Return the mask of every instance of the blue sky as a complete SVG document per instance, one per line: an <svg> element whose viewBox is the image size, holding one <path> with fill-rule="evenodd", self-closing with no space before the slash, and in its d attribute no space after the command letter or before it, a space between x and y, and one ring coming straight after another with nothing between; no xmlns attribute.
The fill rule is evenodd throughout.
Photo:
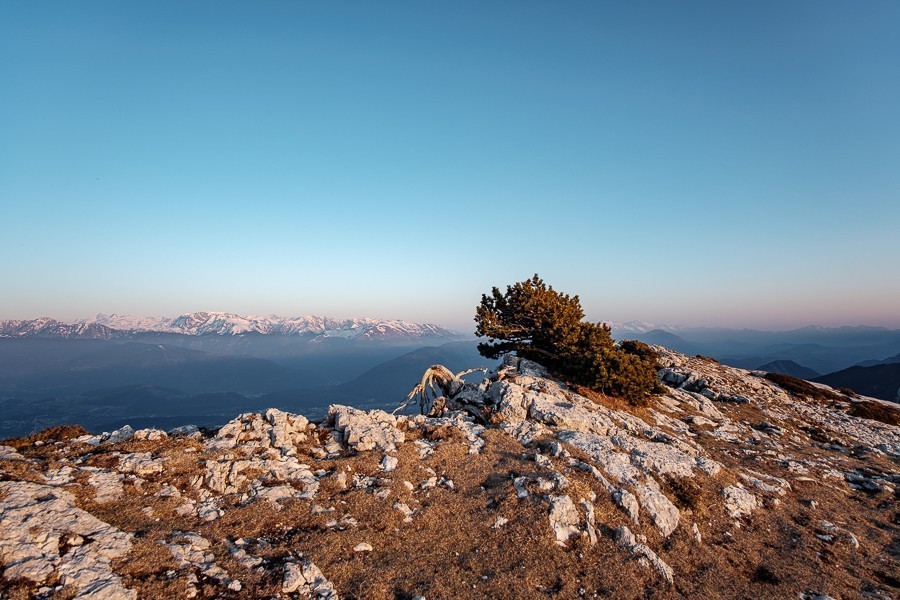
<svg viewBox="0 0 900 600"><path fill-rule="evenodd" d="M469 328L480 293L539 273L558 289L579 294L591 319L782 328L814 323L900 325L900 2L816 2L598 2L310 3L288 2L5 2L0 27L0 318L83 317L99 312L170 315L201 309L263 314L397 317Z"/></svg>

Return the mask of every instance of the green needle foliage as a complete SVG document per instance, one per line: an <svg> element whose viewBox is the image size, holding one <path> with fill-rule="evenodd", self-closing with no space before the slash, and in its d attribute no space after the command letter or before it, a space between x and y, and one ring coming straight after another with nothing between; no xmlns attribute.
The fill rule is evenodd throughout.
<svg viewBox="0 0 900 600"><path fill-rule="evenodd" d="M477 346L484 357L495 359L509 353L541 363L557 376L571 382L605 393L621 396L634 404L641 404L657 382L656 360L648 346L639 343L616 346L608 326L582 321L584 315L578 296L570 296L556 291L535 274L532 278L507 287L505 294L494 286L490 295L485 294L476 310L476 336L489 338Z"/></svg>

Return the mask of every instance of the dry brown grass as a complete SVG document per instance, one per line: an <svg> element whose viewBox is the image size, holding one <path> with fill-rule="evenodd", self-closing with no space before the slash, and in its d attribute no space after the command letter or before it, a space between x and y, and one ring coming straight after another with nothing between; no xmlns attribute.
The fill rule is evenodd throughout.
<svg viewBox="0 0 900 600"><path fill-rule="evenodd" d="M16 460L18 461L0 461L0 481L27 481L37 483L43 483L44 481L39 466L30 461Z"/></svg>
<svg viewBox="0 0 900 600"><path fill-rule="evenodd" d="M83 427L74 425L52 427L27 437L22 437L10 438L0 441L0 445L10 446L21 452L24 450L34 448L35 442L66 441L89 433Z"/></svg>
<svg viewBox="0 0 900 600"><path fill-rule="evenodd" d="M706 355L696 354L695 358L706 362L715 364L719 364L719 361L710 356Z"/></svg>
<svg viewBox="0 0 900 600"><path fill-rule="evenodd" d="M652 398L648 398L647 404L641 405L636 405L621 397L607 395L597 391L581 386L573 386L571 390L597 404L613 410L628 412L653 423L651 414L648 409L652 407Z"/></svg>
<svg viewBox="0 0 900 600"><path fill-rule="evenodd" d="M790 394L803 397L810 399L824 401L842 401L846 400L844 397L830 390L817 387L804 380L799 379L785 374L775 373L766 373L765 378L774 383Z"/></svg>
<svg viewBox="0 0 900 600"><path fill-rule="evenodd" d="M848 411L851 415L866 419L875 420L891 425L900 425L900 407L897 408L891 407L879 402L865 401L851 403Z"/></svg>
<svg viewBox="0 0 900 600"><path fill-rule="evenodd" d="M679 508L683 510L690 510L697 517L701 516L714 501L711 495L712 490L710 486L701 485L694 477L680 477L678 478L668 478L665 482L666 488L669 493L668 495Z"/></svg>
<svg viewBox="0 0 900 600"><path fill-rule="evenodd" d="M557 547L552 541L547 520L548 505L532 497L523 501L517 500L510 480L517 475L541 475L535 462L522 459L523 449L506 435L491 431L486 434L491 450L480 455L469 455L467 443L444 442L423 463L454 481L455 490L440 487L428 492L409 493L402 483L405 479L417 485L428 477L414 447L405 446L398 455L400 466L392 476L392 495L383 501L365 490L349 490L333 498L347 503L340 508L360 520L360 527L342 532L294 529L291 537L330 578L348 598L405 598L419 594L437 598L472 597L518 598L575 597L579 586L596 576L612 586L615 579L611 573L591 573L591 569L567 573L571 556L584 551L579 542L569 551ZM389 507L398 500L417 510L412 523L405 524L401 513ZM355 457L354 471L372 473L377 461ZM358 554L352 551L354 544L368 540L375 548L372 553ZM587 489L591 484L578 474L569 477L576 496L579 487ZM491 526L498 515L511 519L503 529L494 530ZM618 552L609 539L603 549L611 553Z"/></svg>

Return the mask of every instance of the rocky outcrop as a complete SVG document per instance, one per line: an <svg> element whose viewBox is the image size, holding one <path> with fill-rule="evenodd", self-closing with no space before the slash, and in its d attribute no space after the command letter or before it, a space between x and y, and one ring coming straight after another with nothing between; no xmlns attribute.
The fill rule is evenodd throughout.
<svg viewBox="0 0 900 600"><path fill-rule="evenodd" d="M104 504L112 502L119 499L123 495L124 489L123 484L124 476L120 473L112 471L90 467L86 467L80 470L89 473L89 485L94 489L94 499L96 503Z"/></svg>
<svg viewBox="0 0 900 600"><path fill-rule="evenodd" d="M135 433L132 427L126 425L112 432L107 432L97 435L88 435L75 438L74 442L84 443L93 446L98 446L102 444L114 444L132 439Z"/></svg>
<svg viewBox="0 0 900 600"><path fill-rule="evenodd" d="M217 494L240 494L243 502L264 500L275 503L291 498L313 499L318 488L318 481L308 465L297 458L297 445L307 440L311 425L304 416L287 413L271 408L263 415L252 413L241 415L221 428L215 436L205 444L205 472L203 477L195 480L195 484ZM222 516L213 499L206 498L206 503L198 508L209 520Z"/></svg>
<svg viewBox="0 0 900 600"><path fill-rule="evenodd" d="M338 437L338 441L356 451L363 451L377 449L384 451L394 451L397 444L404 441L404 433L397 428L397 418L383 411L365 411L345 406L333 405L329 409L326 421Z"/></svg>
<svg viewBox="0 0 900 600"><path fill-rule="evenodd" d="M660 489L658 479L666 477L692 477L697 473L709 476L715 475L721 467L717 462L703 455L702 449L690 440L680 440L628 413L608 409L572 392L560 383L551 379L540 366L525 360L508 360L504 367L517 373L515 378L495 382L488 388L485 401L490 403L508 431L515 432L517 422L535 423L544 427L545 432L587 453L599 470L620 486L609 486L608 490L632 519L636 519L639 506L643 508L663 535L669 536L679 524L679 511ZM526 444L533 440L522 439Z"/></svg>
<svg viewBox="0 0 900 600"><path fill-rule="evenodd" d="M5 579L25 579L41 584L55 574L62 585L72 587L79 598L121 599L136 598L136 593L123 585L121 578L112 572L111 561L125 556L130 549L132 536L119 530L76 507L74 498L70 493L55 487L19 481L0 482L0 561Z"/></svg>
<svg viewBox="0 0 900 600"><path fill-rule="evenodd" d="M118 470L124 473L131 473L142 476L157 474L163 471L165 461L156 459L148 452L139 452L130 454L119 455L119 461Z"/></svg>
<svg viewBox="0 0 900 600"><path fill-rule="evenodd" d="M324 600L337 600L338 597L333 585L311 561L301 556L296 562L290 561L285 564L281 591L285 593L298 593L302 597Z"/></svg>
<svg viewBox="0 0 900 600"><path fill-rule="evenodd" d="M5 461L24 461L25 459L22 455L16 452L14 448L7 446L0 445L0 460Z"/></svg>
<svg viewBox="0 0 900 600"><path fill-rule="evenodd" d="M734 518L738 518L744 516L748 516L757 508L758 504L756 497L744 488L735 486L728 486L723 489L722 493L724 497L726 511Z"/></svg>
<svg viewBox="0 0 900 600"><path fill-rule="evenodd" d="M885 584L898 562L886 551L893 515L887 508L900 483L893 460L900 456L900 429L852 415L849 399L814 403L796 397L754 373L658 348L664 392L643 409L623 409L618 401L578 394L533 362L508 357L478 385L453 379L446 393L432 401L433 416L396 415L334 404L321 424L277 409L240 415L210 436L191 426L169 431L125 427L110 433L0 447L0 594L46 597L134 598L136 587L162 596L335 598L343 587L350 595L378 588L372 597L495 597L517 591L526 568L531 581L551 571L530 593L566 597L659 594L796 597L807 589L825 589L818 566L822 555L847 569L830 581L835 597L853 597L860 590L890 598ZM783 561L800 556L781 580L750 560L780 552ZM786 550L780 527L791 522L790 539L804 539ZM145 570L134 567L149 556L166 564ZM625 592L620 576L641 579ZM752 535L764 541L766 553L757 552ZM791 587L805 576L804 590Z"/></svg>
<svg viewBox="0 0 900 600"><path fill-rule="evenodd" d="M172 537L172 541L165 543L180 568L196 570L203 576L215 580L226 589L235 592L242 590L241 581L231 578L226 570L216 564L216 557L210 550L211 544L207 539L193 532L175 532ZM189 598L196 597L199 592L196 586L196 578L188 576L185 596Z"/></svg>
<svg viewBox="0 0 900 600"><path fill-rule="evenodd" d="M574 503L568 495L550 497L550 508L549 519L551 528L555 536L557 544L564 546L570 537L579 533L579 515Z"/></svg>
<svg viewBox="0 0 900 600"><path fill-rule="evenodd" d="M669 584L674 583L674 576L673 569L667 564L651 549L644 543L640 543L628 527L623 525L616 530L615 535L617 543L636 557L646 566L652 568L657 571L662 578Z"/></svg>

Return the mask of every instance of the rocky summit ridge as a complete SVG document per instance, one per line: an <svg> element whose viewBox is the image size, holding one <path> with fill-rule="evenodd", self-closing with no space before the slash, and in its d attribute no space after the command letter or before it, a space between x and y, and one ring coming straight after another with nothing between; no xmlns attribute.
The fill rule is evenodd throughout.
<svg viewBox="0 0 900 600"><path fill-rule="evenodd" d="M638 409L614 399L565 386L536 363L511 357L477 384L454 379L434 403L436 416L404 416L334 405L320 424L276 409L240 415L215 433L188 426L169 431L123 429L95 436L71 426L7 441L0 448L0 597L7 598L487 598L674 597L893 598L900 594L900 539L896 505L899 484L900 427L862 416L896 410L885 402L830 392L827 400L796 396L756 373L656 347L664 393Z"/></svg>

